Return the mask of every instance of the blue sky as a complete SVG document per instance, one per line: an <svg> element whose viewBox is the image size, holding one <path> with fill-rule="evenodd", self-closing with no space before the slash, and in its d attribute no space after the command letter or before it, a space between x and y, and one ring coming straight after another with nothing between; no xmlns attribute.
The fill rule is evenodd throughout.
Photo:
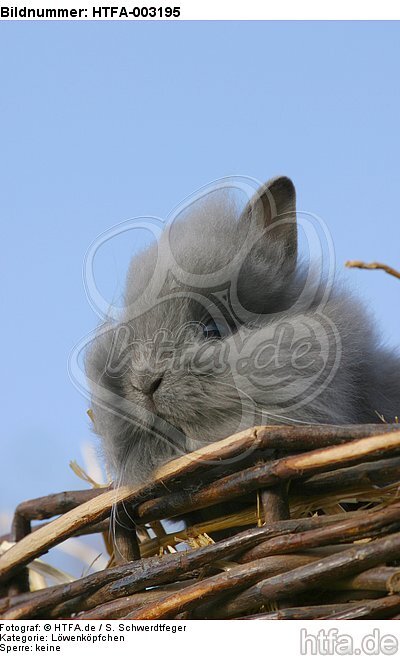
<svg viewBox="0 0 400 656"><path fill-rule="evenodd" d="M339 270L346 259L382 260L400 268L398 195L400 167L400 84L399 80L400 30L399 23L314 23L223 22L173 23L13 22L0 24L0 102L1 136L0 161L1 270L3 371L1 511L10 511L21 500L83 485L68 468L69 459L82 460L80 445L86 441L97 443L89 428L86 399L74 388L67 374L67 358L74 345L96 325L97 319L85 295L81 273L84 254L93 239L115 224L139 214L165 217L173 207L197 188L225 175L247 175L263 180L280 173L292 176L297 188L299 209L323 216L333 237ZM366 300L391 344L398 344L400 282L381 272L345 271L345 276ZM97 262L99 284L111 301L120 291L129 257L136 244L118 237Z"/></svg>

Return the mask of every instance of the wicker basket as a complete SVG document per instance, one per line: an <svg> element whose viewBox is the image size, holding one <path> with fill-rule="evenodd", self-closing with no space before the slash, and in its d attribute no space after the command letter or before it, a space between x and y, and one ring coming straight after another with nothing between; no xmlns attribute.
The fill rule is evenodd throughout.
<svg viewBox="0 0 400 656"><path fill-rule="evenodd" d="M194 619L262 618L269 619L360 619L400 617L400 501L397 497L400 474L400 424L347 426L266 426L250 429L168 463L157 471L153 481L142 488L94 489L61 493L22 503L16 509L11 533L0 540L14 543L0 558L0 614L3 619L55 618ZM110 553L109 567L80 579L30 592L27 565L65 539L87 533L102 533ZM184 516L187 528L173 533L168 519ZM113 518L113 540L109 539L110 513ZM38 527L31 529L31 520L46 520Z"/></svg>

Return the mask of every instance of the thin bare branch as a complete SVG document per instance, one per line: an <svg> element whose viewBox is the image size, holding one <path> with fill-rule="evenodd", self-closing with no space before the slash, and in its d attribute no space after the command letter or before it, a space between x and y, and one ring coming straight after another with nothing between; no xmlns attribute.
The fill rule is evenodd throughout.
<svg viewBox="0 0 400 656"><path fill-rule="evenodd" d="M351 261L347 261L345 264L346 267L351 268L355 268L373 270L382 270L390 275L400 279L400 272L393 268L385 264L377 262L367 263L360 261L355 260Z"/></svg>

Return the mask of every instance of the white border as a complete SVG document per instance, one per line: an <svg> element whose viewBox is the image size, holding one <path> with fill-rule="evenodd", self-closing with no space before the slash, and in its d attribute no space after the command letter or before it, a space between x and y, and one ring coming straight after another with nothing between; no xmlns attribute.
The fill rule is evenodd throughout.
<svg viewBox="0 0 400 656"><path fill-rule="evenodd" d="M3 15L0 22L4 23L13 20L64 20L129 21L133 22L144 20L154 21L209 20L217 21L226 20L248 21L253 20L400 20L400 3L393 0L380 0L380 2L353 0L338 0L334 2L326 0L280 0L276 2L264 0L177 0L168 1L164 0L126 0L126 2L103 1L87 3L83 0L15 0L0 0L0 8L13 8L14 12L10 12L8 18ZM135 7L152 8L180 7L180 16L169 18L150 17L139 18L121 15L121 8L130 11ZM24 8L37 10L42 9L59 9L76 10L78 14L62 18L46 18L19 15ZM102 8L101 14L92 15L94 9L98 11Z"/></svg>

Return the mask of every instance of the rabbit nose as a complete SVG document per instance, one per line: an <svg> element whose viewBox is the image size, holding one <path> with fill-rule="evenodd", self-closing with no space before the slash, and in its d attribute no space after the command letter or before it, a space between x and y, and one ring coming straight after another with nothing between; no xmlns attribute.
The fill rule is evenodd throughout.
<svg viewBox="0 0 400 656"><path fill-rule="evenodd" d="M146 380L142 385L142 391L148 396L152 396L159 387L162 381L162 376L152 380Z"/></svg>

